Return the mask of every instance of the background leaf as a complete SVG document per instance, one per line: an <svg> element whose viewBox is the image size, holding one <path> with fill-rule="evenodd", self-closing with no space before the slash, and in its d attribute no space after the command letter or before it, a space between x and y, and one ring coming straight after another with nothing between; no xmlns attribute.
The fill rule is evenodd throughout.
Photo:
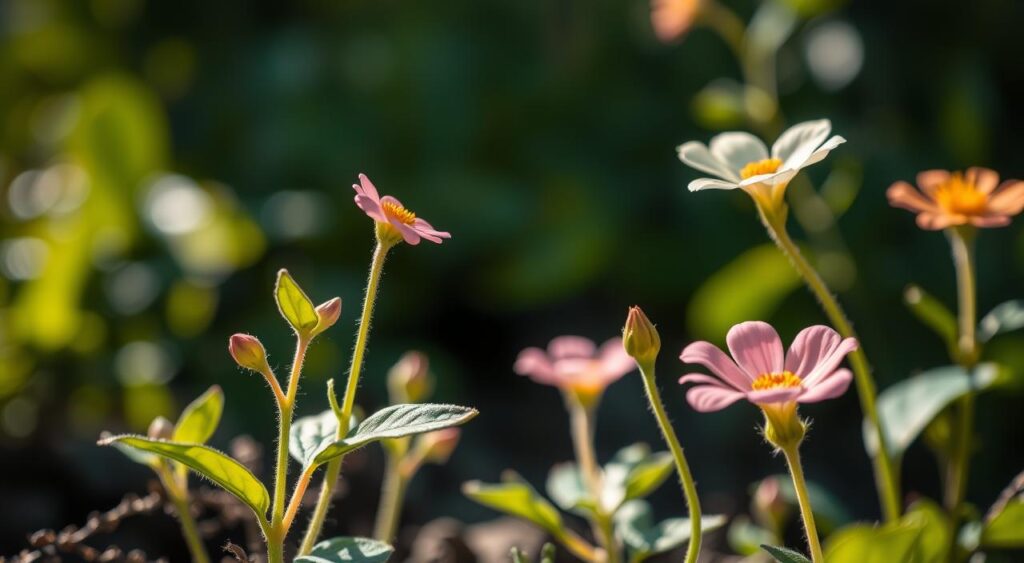
<svg viewBox="0 0 1024 563"><path fill-rule="evenodd" d="M281 269L278 274L277 284L275 290L275 297L279 310L283 316L297 333L307 332L315 328L319 321L314 304L285 269Z"/></svg>
<svg viewBox="0 0 1024 563"><path fill-rule="evenodd" d="M981 538L981 545L986 547L1005 548L1024 548L1024 497L1015 497L1001 510L984 525Z"/></svg>
<svg viewBox="0 0 1024 563"><path fill-rule="evenodd" d="M919 527L921 535L917 545L917 558L914 563L942 563L948 560L947 554L951 544L950 537L952 526L942 508L926 497L913 503L901 520L908 524Z"/></svg>
<svg viewBox="0 0 1024 563"><path fill-rule="evenodd" d="M367 538L357 537L336 537L316 544L308 555L298 557L293 560L297 563L384 563L389 559L395 549L387 543Z"/></svg>
<svg viewBox="0 0 1024 563"><path fill-rule="evenodd" d="M839 500L826 489L814 482L808 482L807 486L809 498L816 521L823 532L827 533L828 531L849 523L852 519L849 513ZM773 477L778 481L780 497L794 507L798 507L798 500L790 476L783 474L778 474Z"/></svg>
<svg viewBox="0 0 1024 563"><path fill-rule="evenodd" d="M537 493L532 487L513 472L506 472L501 484L487 484L477 481L466 482L463 486L463 491L466 496L483 505L507 514L523 519L540 527L556 537L563 537L565 533L563 522L560 514L555 507Z"/></svg>
<svg viewBox="0 0 1024 563"><path fill-rule="evenodd" d="M641 561L647 557L673 549L687 542L691 536L691 523L689 518L672 518L656 523L649 503L639 499L626 502L615 515L616 532L622 537L624 543L631 549L631 561ZM704 515L701 521L702 534L722 527L727 519L720 515Z"/></svg>
<svg viewBox="0 0 1024 563"><path fill-rule="evenodd" d="M825 559L830 563L862 563L872 561L891 561L896 562L913 561L921 535L921 527L917 525L898 525L881 527L865 524L855 524L838 531L828 538L825 550Z"/></svg>
<svg viewBox="0 0 1024 563"><path fill-rule="evenodd" d="M913 314L924 324L931 329L943 340L951 354L955 354L957 350L957 322L952 312L943 304L917 285L911 285L904 291L904 301Z"/></svg>
<svg viewBox="0 0 1024 563"><path fill-rule="evenodd" d="M202 444L210 438L217 428L223 411L224 401L223 392L219 385L214 385L184 409L175 427L172 440L176 442Z"/></svg>
<svg viewBox="0 0 1024 563"><path fill-rule="evenodd" d="M1013 300L999 304L983 317L979 323L977 333L977 337L980 342L986 342L996 335L1024 328L1024 300Z"/></svg>
<svg viewBox="0 0 1024 563"><path fill-rule="evenodd" d="M729 545L734 551L742 555L752 555L760 551L762 545L782 542L774 533L752 522L748 516L744 515L735 516L729 526L727 537Z"/></svg>
<svg viewBox="0 0 1024 563"><path fill-rule="evenodd" d="M567 462L554 465L548 475L546 486L547 494L558 506L564 510L577 512L582 515L590 515L594 513L596 506L585 486L577 465L573 462Z"/></svg>
<svg viewBox="0 0 1024 563"><path fill-rule="evenodd" d="M672 456L667 452L651 453L647 444L637 443L620 450L604 468L604 479L601 502L607 511L614 512L623 502L648 495L663 483L675 471Z"/></svg>
<svg viewBox="0 0 1024 563"><path fill-rule="evenodd" d="M760 547L772 556L778 563L810 563L810 560L802 554L794 550L784 547L774 546L765 544Z"/></svg>
<svg viewBox="0 0 1024 563"><path fill-rule="evenodd" d="M182 444L165 441L155 440L140 436L123 435L109 437L100 441L100 445L109 445L118 443L180 462L234 495L251 508L261 520L265 519L270 502L269 495L265 487L250 471L237 461L223 453L209 447L195 444Z"/></svg>

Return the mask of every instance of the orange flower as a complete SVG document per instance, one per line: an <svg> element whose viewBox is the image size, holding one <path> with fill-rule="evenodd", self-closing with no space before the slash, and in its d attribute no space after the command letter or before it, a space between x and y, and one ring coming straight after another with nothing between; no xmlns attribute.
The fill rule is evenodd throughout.
<svg viewBox="0 0 1024 563"><path fill-rule="evenodd" d="M662 42L668 43L676 40L684 35L692 26L697 16L703 0L651 0L651 19L655 34Z"/></svg>
<svg viewBox="0 0 1024 563"><path fill-rule="evenodd" d="M951 226L970 225L977 227L1001 227L1009 224L1012 217L1024 211L1024 182L1017 180L1008 180L1000 184L998 174L989 168L973 167L964 173L941 170L928 170L917 174L918 191L906 182L895 182L886 193L891 206L903 208L916 213L918 227L930 230L940 230Z"/></svg>

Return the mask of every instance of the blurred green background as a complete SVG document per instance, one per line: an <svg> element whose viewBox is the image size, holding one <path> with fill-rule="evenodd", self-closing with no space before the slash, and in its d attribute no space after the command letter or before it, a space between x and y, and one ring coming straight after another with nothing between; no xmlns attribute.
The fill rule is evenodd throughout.
<svg viewBox="0 0 1024 563"><path fill-rule="evenodd" d="M742 407L699 417L683 401L677 352L695 337L720 342L731 323L756 318L774 322L786 340L824 317L766 238L748 198L737 193L685 191L697 174L677 161L674 146L728 128L750 128L738 65L721 39L701 26L673 45L654 38L646 1L516 0L222 2L118 0L7 0L0 2L0 273L0 554L20 550L31 530L81 522L90 510L111 507L127 490L143 491L149 474L115 452L93 445L100 431L142 431L155 415L171 416L214 382L224 386L228 404L214 446L245 432L270 445L276 417L262 381L237 369L225 349L230 333L253 332L267 345L276 366L288 366L292 340L271 299L274 273L286 266L317 303L341 295L344 317L311 351L299 414L325 408L324 381L345 373L372 243L371 222L353 205L350 185L361 172L454 238L441 245L400 246L386 270L359 403L374 409L386 401L383 373L406 349L426 350L440 383L436 399L479 407L450 465L425 469L411 487L406 521L420 524L443 514L474 522L493 515L460 496L459 483L475 477L490 481L511 466L540 486L550 465L572 455L559 394L511 373L517 351L567 332L602 340L618 333L629 305L641 304L663 333L662 386L709 512L744 512L750 483L784 468L755 434L756 412ZM791 26L773 60L780 109L787 123L828 116L849 142L807 173L818 194L791 223L841 298L858 328L881 388L947 360L941 343L902 306L902 289L914 281L952 305L954 279L944 236L916 229L910 214L886 206L884 188L925 168L987 165L1008 177L1024 177L1024 60L1019 53L1024 4L1013 0L944 1L786 0L762 30ZM809 477L830 489L855 518L875 518L878 511L853 391L841 399L803 409L815 422L804 453ZM1022 396L1012 389L980 398L978 451L968 497L984 509L1024 465ZM980 311L1024 293L1024 226L984 232L979 242ZM611 386L599 415L598 450L603 459L632 441L660 442L635 376ZM918 444L904 462L906 493L936 495L939 479L931 453ZM172 519L163 519L166 538L129 528L123 543L181 557ZM1024 368L1024 338L1018 333L993 342L990 357ZM664 514L682 514L676 493L667 486L653 501ZM373 496L345 524L364 534L373 512ZM725 0L745 20L765 5L751 0Z"/></svg>

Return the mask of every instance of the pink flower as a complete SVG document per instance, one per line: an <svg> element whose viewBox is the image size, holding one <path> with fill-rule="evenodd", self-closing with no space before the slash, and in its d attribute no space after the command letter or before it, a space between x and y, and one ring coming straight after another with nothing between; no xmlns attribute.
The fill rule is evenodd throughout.
<svg viewBox="0 0 1024 563"><path fill-rule="evenodd" d="M593 341L579 336L561 336L551 341L546 352L536 347L527 348L520 353L514 366L516 373L530 377L535 382L560 388L564 391L571 391L589 395L596 395L602 392L606 387L634 369L636 365L633 359L625 352L621 338L613 338L607 341L598 349Z"/></svg>
<svg viewBox="0 0 1024 563"><path fill-rule="evenodd" d="M376 222L389 225L395 229L408 244L415 245L419 243L421 238L436 243L441 243L443 239L451 238L450 233L435 230L432 225L403 206L399 200L391 196L380 197L374 185L364 173L359 175L360 185L352 184L356 192L355 201L357 206Z"/></svg>
<svg viewBox="0 0 1024 563"><path fill-rule="evenodd" d="M699 412L710 412L722 409L743 398L760 406L816 402L840 396L846 391L852 378L851 371L836 368L846 355L857 348L858 344L855 338L843 338L831 328L819 325L806 328L798 334L784 358L782 343L776 331L768 323L753 321L732 326L727 336L727 343L733 359L709 342L695 342L685 348L679 358L685 363L702 364L715 374L717 378L697 373L687 374L680 379L680 383L696 383L687 393L687 401Z"/></svg>
<svg viewBox="0 0 1024 563"><path fill-rule="evenodd" d="M668 43L676 40L683 36L693 25L703 4L704 0L651 0L651 19L655 34L662 42Z"/></svg>
<svg viewBox="0 0 1024 563"><path fill-rule="evenodd" d="M919 190L915 190L910 184L900 181L893 184L886 192L890 205L906 209L917 214L917 223L920 228L928 230L940 230L948 227L968 224L978 227L1002 227L1010 224L1011 218L1024 210L1024 182L1010 179L999 184L999 174L987 168L973 167L963 173L940 170L929 170L919 173L916 180Z"/></svg>

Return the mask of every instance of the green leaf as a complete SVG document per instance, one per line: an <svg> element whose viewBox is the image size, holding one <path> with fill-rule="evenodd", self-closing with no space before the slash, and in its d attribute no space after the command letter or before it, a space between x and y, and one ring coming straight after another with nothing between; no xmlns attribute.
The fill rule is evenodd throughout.
<svg viewBox="0 0 1024 563"><path fill-rule="evenodd" d="M644 500L632 500L625 503L614 516L616 530L631 551L631 560L637 562L653 555L671 550L687 542L691 536L691 521L687 518L670 518L656 524L650 505ZM701 534L723 527L727 519L721 515L701 516Z"/></svg>
<svg viewBox="0 0 1024 563"><path fill-rule="evenodd" d="M290 431L289 450L291 456L301 463L304 467L308 467L318 453L337 441L338 420L333 409L329 409L319 414L300 418L293 423Z"/></svg>
<svg viewBox="0 0 1024 563"><path fill-rule="evenodd" d="M904 301L913 314L924 324L931 329L943 340L951 354L956 354L958 349L957 341L958 337L957 321L952 312L943 304L917 285L909 285L904 292Z"/></svg>
<svg viewBox="0 0 1024 563"><path fill-rule="evenodd" d="M337 537L317 543L308 555L300 556L294 559L294 563L384 563L389 559L395 549L387 543L371 539L358 537Z"/></svg>
<svg viewBox="0 0 1024 563"><path fill-rule="evenodd" d="M982 318L978 325L977 336L978 340L983 343L988 341L993 337L999 334L1024 328L1024 300L1011 300L998 305Z"/></svg>
<svg viewBox="0 0 1024 563"><path fill-rule="evenodd" d="M560 508L587 516L594 514L596 507L595 503L588 492L577 465L571 461L555 465L549 473L546 485L547 494Z"/></svg>
<svg viewBox="0 0 1024 563"><path fill-rule="evenodd" d="M279 273L275 290L275 297L280 312L298 334L307 334L317 326L319 319L313 303L297 284L286 270L282 269Z"/></svg>
<svg viewBox="0 0 1024 563"><path fill-rule="evenodd" d="M709 277L695 293L688 312L687 323L693 336L708 338L719 338L734 325L747 320L769 317L777 308L785 297L801 285L801 279L785 257L774 245L765 244L746 251L720 270ZM758 283L750 283L750 279L757 279Z"/></svg>
<svg viewBox="0 0 1024 563"><path fill-rule="evenodd" d="M789 548L764 544L760 547L775 559L774 560L780 563L811 563L810 559L798 552Z"/></svg>
<svg viewBox="0 0 1024 563"><path fill-rule="evenodd" d="M462 489L464 494L476 502L493 509L523 519L536 525L558 538L564 537L565 533L563 522L559 511L536 492L532 487L513 472L505 472L501 484L485 484L478 481L465 482Z"/></svg>
<svg viewBox="0 0 1024 563"><path fill-rule="evenodd" d="M952 526L942 508L926 497L913 503L901 520L905 524L918 527L921 535L917 544L915 563L943 563L949 560L947 554L951 544L950 532Z"/></svg>
<svg viewBox="0 0 1024 563"><path fill-rule="evenodd" d="M381 410L368 417L344 439L336 441L317 452L311 463L322 464L334 458L378 440L400 437L424 433L462 424L475 417L479 413L476 409L454 405L426 403L428 404L412 404L394 405Z"/></svg>
<svg viewBox="0 0 1024 563"><path fill-rule="evenodd" d="M246 468L242 464L225 454L207 446L195 444L184 444L147 438L142 436L122 435L108 437L99 441L100 445L121 444L177 461L187 466L237 497L254 511L260 520L265 519L270 502L269 494L263 484Z"/></svg>
<svg viewBox="0 0 1024 563"><path fill-rule="evenodd" d="M623 502L648 495L663 483L674 471L673 457L667 452L651 453L647 444L637 443L620 450L604 468L604 480L601 502L607 512L614 512Z"/></svg>
<svg viewBox="0 0 1024 563"><path fill-rule="evenodd" d="M556 554L556 549L553 543L547 542L542 546L541 553L540 563L554 563Z"/></svg>
<svg viewBox="0 0 1024 563"><path fill-rule="evenodd" d="M984 526L981 536L981 545L986 547L1001 548L1024 548L1024 498L1019 496L1013 498L992 516Z"/></svg>
<svg viewBox="0 0 1024 563"><path fill-rule="evenodd" d="M729 527L727 535L729 546L740 555L748 556L759 552L763 544L772 544L782 541L772 532L754 523L745 514L734 517Z"/></svg>
<svg viewBox="0 0 1024 563"><path fill-rule="evenodd" d="M160 458L154 454L136 449L119 442L113 442L109 444L131 460L135 462L155 469ZM114 436L111 433L104 431L100 437L100 444Z"/></svg>
<svg viewBox="0 0 1024 563"><path fill-rule="evenodd" d="M510 551L510 556L513 563L531 563L531 559L528 554L523 553L518 547L513 546Z"/></svg>
<svg viewBox="0 0 1024 563"><path fill-rule="evenodd" d="M976 366L971 374L958 366L948 366L932 369L887 388L878 397L878 413L891 455L896 458L900 457L916 438L935 417L952 402L969 392L982 390L992 384L998 377L998 366L988 363ZM877 455L878 443L875 434L866 420L863 427L866 448L872 456Z"/></svg>
<svg viewBox="0 0 1024 563"><path fill-rule="evenodd" d="M902 523L880 527L866 524L857 524L845 527L830 536L825 550L825 560L831 563L862 563L872 561L891 561L895 562L914 561L922 531L920 526Z"/></svg>
<svg viewBox="0 0 1024 563"><path fill-rule="evenodd" d="M223 409L224 401L224 396L220 386L214 385L208 390L188 405L183 411L174 429L172 442L203 444L210 438L218 426Z"/></svg>

